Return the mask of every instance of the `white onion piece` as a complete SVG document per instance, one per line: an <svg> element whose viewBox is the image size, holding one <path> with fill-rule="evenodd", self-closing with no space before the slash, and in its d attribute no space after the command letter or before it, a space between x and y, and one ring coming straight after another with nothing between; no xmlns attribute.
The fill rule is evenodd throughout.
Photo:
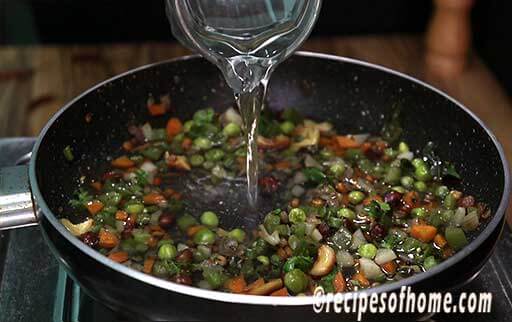
<svg viewBox="0 0 512 322"><path fill-rule="evenodd" d="M231 107L225 111L221 116L220 118L223 125L229 124L230 123L234 123L240 126L243 124L242 119L239 113L233 108Z"/></svg>
<svg viewBox="0 0 512 322"><path fill-rule="evenodd" d="M305 232L307 236L311 235L316 226L315 224L309 222L305 224Z"/></svg>
<svg viewBox="0 0 512 322"><path fill-rule="evenodd" d="M472 231L478 228L479 224L479 217L477 211L471 211L463 218L462 223L462 228L466 231Z"/></svg>
<svg viewBox="0 0 512 322"><path fill-rule="evenodd" d="M320 242L318 241L322 240L323 236L322 235L319 231L319 230L315 228L312 232L311 235L312 239L316 241L316 242Z"/></svg>
<svg viewBox="0 0 512 322"><path fill-rule="evenodd" d="M271 234L269 234L263 225L259 225L260 233L261 238L270 244L274 246L278 245L280 241L278 231L275 231Z"/></svg>
<svg viewBox="0 0 512 322"><path fill-rule="evenodd" d="M69 220L66 218L60 219L60 221L63 225L64 225L67 230L71 232L74 236L79 236L87 232L92 228L94 221L90 218L82 223L74 224Z"/></svg>
<svg viewBox="0 0 512 322"><path fill-rule="evenodd" d="M350 247L352 249L358 249L359 247L360 246L366 243L366 240L361 230L362 229L357 229L352 236L352 239Z"/></svg>
<svg viewBox="0 0 512 322"><path fill-rule="evenodd" d="M354 259L352 255L347 251L343 250L341 250L336 253L336 258L339 268L353 267L354 265Z"/></svg>
<svg viewBox="0 0 512 322"><path fill-rule="evenodd" d="M158 168L153 162L149 161L144 161L140 167L140 169L147 173L147 177L150 183L151 182L152 182L154 178L154 175L158 172Z"/></svg>
<svg viewBox="0 0 512 322"><path fill-rule="evenodd" d="M298 171L300 172L296 172L295 176L294 174L293 182L296 184L301 184L307 181L307 179L305 175L304 175L302 171Z"/></svg>
<svg viewBox="0 0 512 322"><path fill-rule="evenodd" d="M184 250L189 248L186 244L180 243L178 243L176 247L178 252L182 252Z"/></svg>
<svg viewBox="0 0 512 322"><path fill-rule="evenodd" d="M315 167L321 169L323 169L322 168L321 164L316 161L311 155L307 154L305 157L304 162L305 166L308 167Z"/></svg>
<svg viewBox="0 0 512 322"><path fill-rule="evenodd" d="M379 266L372 260L365 258L361 258L359 259L360 269L361 271L365 277L371 280L376 280L381 278L385 276L384 275Z"/></svg>
<svg viewBox="0 0 512 322"><path fill-rule="evenodd" d="M352 137L357 144L359 145L363 143L369 138L370 134L366 133L362 134L360 134L352 135Z"/></svg>
<svg viewBox="0 0 512 322"><path fill-rule="evenodd" d="M466 214L466 209L462 207L458 207L452 219L453 224L454 224L457 226L461 226L463 221Z"/></svg>
<svg viewBox="0 0 512 322"><path fill-rule="evenodd" d="M136 174L133 172L125 172L123 175L123 179L126 181L130 181L135 178L136 178Z"/></svg>
<svg viewBox="0 0 512 322"><path fill-rule="evenodd" d="M150 124L149 123L145 123L141 128L143 134L146 140L147 141L151 140L153 135L153 130Z"/></svg>
<svg viewBox="0 0 512 322"><path fill-rule="evenodd" d="M378 265L382 265L383 264L391 261L397 258L397 257L393 250L385 248L380 248L382 249L378 249L374 260Z"/></svg>
<svg viewBox="0 0 512 322"><path fill-rule="evenodd" d="M303 195L305 191L305 189L303 187L299 185L295 185L291 190L292 195L295 197L299 197Z"/></svg>
<svg viewBox="0 0 512 322"><path fill-rule="evenodd" d="M408 151L409 152L405 152L398 154L396 158L399 159L405 159L410 161L411 160L414 158L414 154L412 152Z"/></svg>

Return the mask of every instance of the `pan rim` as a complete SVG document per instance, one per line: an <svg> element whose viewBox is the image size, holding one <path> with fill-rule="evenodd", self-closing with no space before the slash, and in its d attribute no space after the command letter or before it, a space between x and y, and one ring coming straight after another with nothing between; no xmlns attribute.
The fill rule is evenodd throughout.
<svg viewBox="0 0 512 322"><path fill-rule="evenodd" d="M70 101L56 113L45 126L39 135L32 151L32 156L29 166L29 181L37 206L54 228L74 246L87 255L104 265L131 278L158 288L204 299L231 303L261 305L284 306L294 306L311 305L315 303L315 296L295 297L275 297L248 295L242 295L201 289L196 287L182 285L160 279L124 266L109 259L93 249L87 246L69 232L65 228L49 208L43 198L37 182L36 168L38 151L45 136L56 121L63 113L83 97L113 81L146 69L179 61L186 61L196 59L203 59L198 55L190 55L145 65L120 74L101 82L82 93ZM351 58L327 54L301 51L293 54L297 56L321 59L341 63L348 63L373 69L400 77L424 87L442 96L471 117L483 128L492 141L499 154L503 166L504 185L500 203L492 219L483 231L467 246L450 258L430 270L399 281L365 290L365 293L382 293L395 291L404 286L410 286L440 273L449 267L457 263L474 251L486 240L502 221L508 204L510 192L510 176L508 164L502 146L494 134L483 122L480 118L458 101L435 87L413 77L383 66ZM352 296L355 292L349 292L345 296Z"/></svg>

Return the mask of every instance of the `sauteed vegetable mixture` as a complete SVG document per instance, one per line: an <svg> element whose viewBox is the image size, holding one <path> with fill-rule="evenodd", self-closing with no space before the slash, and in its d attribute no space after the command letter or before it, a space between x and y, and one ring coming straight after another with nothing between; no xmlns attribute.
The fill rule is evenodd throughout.
<svg viewBox="0 0 512 322"><path fill-rule="evenodd" d="M70 203L75 215L60 220L66 228L85 243L114 261L155 276L182 284L243 294L280 296L310 294L320 284L326 291L345 292L392 282L431 269L466 245L470 236L491 214L486 205L446 184L461 179L454 166L439 159L431 142L422 151L414 153L405 142L396 142L400 131L395 115L379 135L342 135L329 123L305 119L292 108L275 115L268 112L261 118L258 142L262 157L259 187L263 202L272 196L280 196L275 208L266 215L257 229L246 231L241 227L228 230L222 228L217 214L209 209L193 214L188 210L186 194L170 187L169 183L193 175L215 185L243 178L246 154L240 115L232 108L219 115L209 108L195 112L191 121L171 117L164 128L154 128L148 123L127 128L132 138L123 143L122 153L112 160L108 171L98 178L88 178ZM167 117L166 104L148 101L149 114L161 119ZM63 157L73 162L72 147L66 147ZM83 214L86 221L76 223L77 214Z"/></svg>

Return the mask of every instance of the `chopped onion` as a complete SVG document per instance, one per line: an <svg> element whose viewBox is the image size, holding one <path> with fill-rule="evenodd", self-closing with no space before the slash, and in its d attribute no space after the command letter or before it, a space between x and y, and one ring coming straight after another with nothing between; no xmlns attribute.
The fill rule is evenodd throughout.
<svg viewBox="0 0 512 322"><path fill-rule="evenodd" d="M374 190L374 186L367 181L367 180L360 178L357 179L357 184L358 188L368 193L372 193Z"/></svg>
<svg viewBox="0 0 512 322"><path fill-rule="evenodd" d="M116 220L115 225L115 227L118 232L122 232L124 229L125 224L124 221L118 220Z"/></svg>
<svg viewBox="0 0 512 322"><path fill-rule="evenodd" d="M303 195L305 191L305 189L303 187L299 185L295 185L291 190L292 195L295 197L299 197Z"/></svg>
<svg viewBox="0 0 512 322"><path fill-rule="evenodd" d="M205 280L200 280L197 285L199 288L204 289L211 290L212 288L212 286Z"/></svg>
<svg viewBox="0 0 512 322"><path fill-rule="evenodd" d="M363 273L365 277L371 280L376 280L381 278L385 276L384 275L382 271L378 265L372 260L365 258L361 258L359 259L360 269L362 273Z"/></svg>
<svg viewBox="0 0 512 322"><path fill-rule="evenodd" d="M307 179L303 172L301 171L297 171L294 176L293 181L295 184L301 184L307 181Z"/></svg>
<svg viewBox="0 0 512 322"><path fill-rule="evenodd" d="M316 161L311 155L307 154L305 157L304 162L305 166L308 167L315 167L321 169L323 169L322 168L321 164Z"/></svg>
<svg viewBox="0 0 512 322"><path fill-rule="evenodd" d="M152 214L151 213L150 223L154 225L158 225L160 214L161 216L162 212L163 211L159 210L157 211Z"/></svg>
<svg viewBox="0 0 512 322"><path fill-rule="evenodd" d="M197 248L197 249L200 253L206 257L212 256L211 255L211 249L208 247L204 245L199 245Z"/></svg>
<svg viewBox="0 0 512 322"><path fill-rule="evenodd" d="M409 152L405 152L398 154L396 158L399 159L405 159L410 161L411 160L415 157L414 156L412 152L408 151Z"/></svg>
<svg viewBox="0 0 512 322"><path fill-rule="evenodd" d="M462 223L462 228L466 231L472 231L478 228L479 224L479 220L478 213L477 211L471 211L463 218Z"/></svg>
<svg viewBox="0 0 512 322"><path fill-rule="evenodd" d="M147 177L149 182L152 182L154 178L154 176L158 171L158 167L152 162L148 160L148 161L143 162L141 166L140 165L140 169L147 173L148 176Z"/></svg>
<svg viewBox="0 0 512 322"><path fill-rule="evenodd" d="M322 235L319 231L319 230L315 228L312 232L311 235L312 239L316 241L316 242L320 242L318 241L322 240L323 236Z"/></svg>
<svg viewBox="0 0 512 322"><path fill-rule="evenodd" d="M352 240L350 248L353 249L358 249L359 247L360 246L366 243L366 240L361 230L362 229L359 229L355 231L352 236Z"/></svg>
<svg viewBox="0 0 512 322"><path fill-rule="evenodd" d="M354 259L352 255L347 251L343 250L341 250L336 253L336 258L339 268L353 267L354 265Z"/></svg>
<svg viewBox="0 0 512 322"><path fill-rule="evenodd" d="M383 264L391 261L397 258L397 257L393 250L385 248L380 248L382 249L378 249L374 260L378 265L382 265Z"/></svg>
<svg viewBox="0 0 512 322"><path fill-rule="evenodd" d="M309 222L305 224L305 232L307 236L311 235L316 226L315 224Z"/></svg>
<svg viewBox="0 0 512 322"><path fill-rule="evenodd" d="M369 133L366 133L362 134L352 135L352 137L357 144L360 145L366 141L369 137L370 135Z"/></svg>
<svg viewBox="0 0 512 322"><path fill-rule="evenodd" d="M151 125L149 123L145 123L141 128L141 129L146 141L147 141L151 140L153 135L152 134L153 131Z"/></svg>
<svg viewBox="0 0 512 322"><path fill-rule="evenodd" d="M466 209L462 207L458 207L452 219L453 224L454 224L457 226L461 226L464 219L466 213Z"/></svg>
<svg viewBox="0 0 512 322"><path fill-rule="evenodd" d="M123 179L126 181L130 181L135 178L136 178L136 176L135 172L125 172L123 175Z"/></svg>
<svg viewBox="0 0 512 322"><path fill-rule="evenodd" d="M234 108L230 107L221 115L220 119L223 125L229 124L230 123L234 123L240 126L243 124L242 119L239 113Z"/></svg>
<svg viewBox="0 0 512 322"><path fill-rule="evenodd" d="M280 241L278 231L275 231L270 235L267 231L263 225L259 225L260 232L261 238L270 244L274 246L278 245Z"/></svg>
<svg viewBox="0 0 512 322"><path fill-rule="evenodd" d="M176 247L177 247L177 251L179 252L183 252L182 251L189 248L186 244L182 243L178 243Z"/></svg>

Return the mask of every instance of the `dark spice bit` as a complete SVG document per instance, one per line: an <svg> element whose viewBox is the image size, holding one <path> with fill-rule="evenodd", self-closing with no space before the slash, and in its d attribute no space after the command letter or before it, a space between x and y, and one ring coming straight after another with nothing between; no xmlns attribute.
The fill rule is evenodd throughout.
<svg viewBox="0 0 512 322"><path fill-rule="evenodd" d="M176 257L176 261L182 263L188 263L192 261L193 255L193 254L191 250L187 248L187 249L182 250Z"/></svg>
<svg viewBox="0 0 512 322"><path fill-rule="evenodd" d="M172 281L179 284L188 285L192 285L192 280L190 276L189 275L181 274L177 274L171 278L171 282Z"/></svg>
<svg viewBox="0 0 512 322"><path fill-rule="evenodd" d="M329 237L332 235L330 227L324 222L321 222L317 227L318 230L324 239Z"/></svg>
<svg viewBox="0 0 512 322"><path fill-rule="evenodd" d="M380 240L385 237L386 233L385 227L379 224L375 224L371 230L370 232L370 236L375 240Z"/></svg>
<svg viewBox="0 0 512 322"><path fill-rule="evenodd" d="M390 206L394 207L398 206L401 198L402 198L402 194L396 191L390 191L384 195L384 201L390 205Z"/></svg>
<svg viewBox="0 0 512 322"><path fill-rule="evenodd" d="M458 201L458 205L465 208L472 207L475 205L475 199L473 196L469 195L459 199Z"/></svg>
<svg viewBox="0 0 512 322"><path fill-rule="evenodd" d="M375 145L371 145L371 147L365 151L365 155L368 159L373 160L379 160L382 156L384 151L383 151L382 147L374 144Z"/></svg>
<svg viewBox="0 0 512 322"><path fill-rule="evenodd" d="M271 176L266 176L261 178L260 178L258 182L262 190L262 193L269 195L277 191L279 187L279 182L275 177Z"/></svg>
<svg viewBox="0 0 512 322"><path fill-rule="evenodd" d="M159 226L165 229L167 229L171 227L174 222L175 218L175 217L173 214L169 213L162 213L159 217Z"/></svg>
<svg viewBox="0 0 512 322"><path fill-rule="evenodd" d="M86 232L80 236L80 239L87 245L92 248L96 248L96 247L98 244L99 240L97 234L96 234L92 232Z"/></svg>

